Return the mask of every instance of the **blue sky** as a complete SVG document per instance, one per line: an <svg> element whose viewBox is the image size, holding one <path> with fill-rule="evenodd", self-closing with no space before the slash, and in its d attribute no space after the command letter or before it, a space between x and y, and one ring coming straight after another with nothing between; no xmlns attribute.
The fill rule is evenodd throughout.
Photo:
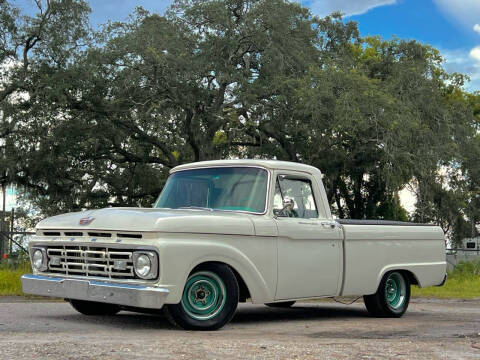
<svg viewBox="0 0 480 360"><path fill-rule="evenodd" d="M446 60L445 66L448 71L456 71L469 75L473 81L466 88L472 91L480 90L480 0L291 0L299 2L311 9L312 13L323 16L337 10L341 11L346 15L346 19L357 21L362 35L379 35L387 39L395 36L408 39L415 39L423 43L428 43L439 49ZM92 25L97 26L109 20L125 20L137 5L154 12L163 13L173 0L89 0L92 10L91 19ZM12 0L19 6L30 12L33 7L33 0Z"/></svg>

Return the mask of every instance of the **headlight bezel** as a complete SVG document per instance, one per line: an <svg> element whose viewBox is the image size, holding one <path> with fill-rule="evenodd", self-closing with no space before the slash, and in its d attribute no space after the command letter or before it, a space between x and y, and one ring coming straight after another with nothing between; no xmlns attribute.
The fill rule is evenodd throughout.
<svg viewBox="0 0 480 360"><path fill-rule="evenodd" d="M42 247L32 247L31 252L31 261L33 271L42 272L48 269L48 258L46 248ZM42 262L40 267L37 267L34 259L35 255L39 251L42 255Z"/></svg>
<svg viewBox="0 0 480 360"><path fill-rule="evenodd" d="M157 253L153 251L143 250L135 250L132 255L133 259L133 266L135 274L137 277L143 280L149 280L156 279L159 274L159 264L158 257ZM147 256L150 261L151 266L150 267L150 271L145 275L140 274L137 269L137 259L142 255Z"/></svg>

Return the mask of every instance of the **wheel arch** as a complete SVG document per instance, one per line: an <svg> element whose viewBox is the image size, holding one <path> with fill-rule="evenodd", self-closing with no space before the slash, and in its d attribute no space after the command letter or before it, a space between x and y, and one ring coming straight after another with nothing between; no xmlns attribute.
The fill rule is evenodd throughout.
<svg viewBox="0 0 480 360"><path fill-rule="evenodd" d="M405 270L401 269L397 271L399 271L401 272L408 278L411 285L419 285L419 282L416 276L412 271L408 270Z"/></svg>
<svg viewBox="0 0 480 360"><path fill-rule="evenodd" d="M223 264L229 267L232 271L236 279L239 286L239 302L245 302L249 298L256 303L264 303L273 299L273 294L271 294L265 281L257 269L251 264L243 264L232 259L203 258L198 260L190 266L190 269L187 273L187 277L194 271L199 269L206 264L212 263Z"/></svg>
<svg viewBox="0 0 480 360"><path fill-rule="evenodd" d="M190 272L189 276L196 271L202 270L206 265L211 264L217 264L226 265L233 273L235 277L239 287L239 302L246 302L247 299L251 297L249 288L240 274L235 268L228 264L224 262L220 261L208 261L197 264Z"/></svg>
<svg viewBox="0 0 480 360"><path fill-rule="evenodd" d="M419 285L420 283L416 274L410 269L404 266L391 266L393 267L388 267L383 269L379 276L377 280L377 284L376 289L378 289L378 285L379 286L382 279L385 275L386 274L395 271L397 271L401 273L408 279L410 284L413 285Z"/></svg>

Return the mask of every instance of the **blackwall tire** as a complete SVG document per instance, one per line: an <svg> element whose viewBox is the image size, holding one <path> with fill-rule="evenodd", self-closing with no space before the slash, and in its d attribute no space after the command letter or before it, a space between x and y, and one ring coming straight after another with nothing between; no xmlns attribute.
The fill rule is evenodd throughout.
<svg viewBox="0 0 480 360"><path fill-rule="evenodd" d="M183 293L181 302L178 304L168 304L164 306L164 312L168 320L173 324L184 329L193 330L216 330L222 327L231 320L235 313L239 299L239 287L237 281L233 272L227 265L215 263L208 263L194 270L187 279Z"/></svg>
<svg viewBox="0 0 480 360"><path fill-rule="evenodd" d="M385 274L382 279L376 293L371 295L364 296L364 302L367 309L370 314L376 317L401 317L406 311L408 307L410 298L410 282L408 277L403 272L397 271L392 271Z"/></svg>

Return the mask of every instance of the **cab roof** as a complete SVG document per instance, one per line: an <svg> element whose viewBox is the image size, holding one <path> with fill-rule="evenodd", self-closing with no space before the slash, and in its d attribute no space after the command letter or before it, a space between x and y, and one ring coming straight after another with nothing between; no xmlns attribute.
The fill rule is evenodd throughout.
<svg viewBox="0 0 480 360"><path fill-rule="evenodd" d="M210 167L224 167L249 166L262 167L271 170L285 170L306 172L315 175L321 175L320 170L312 166L299 163L275 160L264 160L242 159L237 159L235 160L222 160L204 161L191 163L180 165L170 170L170 173L183 170Z"/></svg>

